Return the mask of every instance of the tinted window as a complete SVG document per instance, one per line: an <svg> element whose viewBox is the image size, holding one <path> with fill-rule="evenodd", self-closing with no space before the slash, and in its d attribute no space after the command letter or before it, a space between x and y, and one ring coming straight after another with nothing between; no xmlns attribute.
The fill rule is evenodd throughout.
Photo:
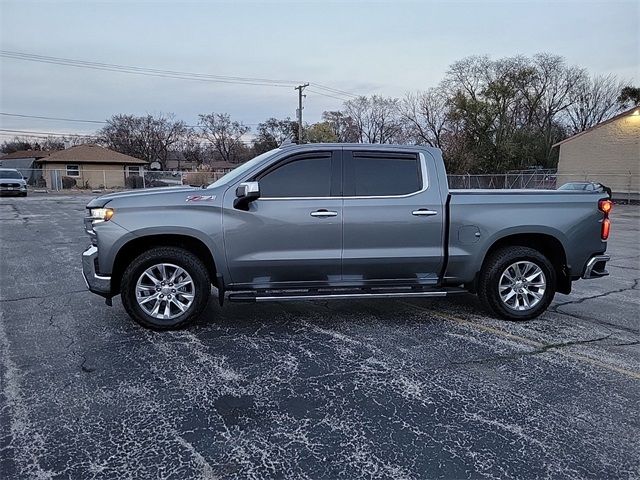
<svg viewBox="0 0 640 480"><path fill-rule="evenodd" d="M260 190L261 197L328 197L331 193L331 156L315 158L306 158L291 161L267 173L259 178Z"/></svg>
<svg viewBox="0 0 640 480"><path fill-rule="evenodd" d="M409 194L421 190L422 182L418 160L416 156L380 157L370 157L354 155L350 160L351 166L348 170L347 175L350 193L349 194L359 196L381 196Z"/></svg>

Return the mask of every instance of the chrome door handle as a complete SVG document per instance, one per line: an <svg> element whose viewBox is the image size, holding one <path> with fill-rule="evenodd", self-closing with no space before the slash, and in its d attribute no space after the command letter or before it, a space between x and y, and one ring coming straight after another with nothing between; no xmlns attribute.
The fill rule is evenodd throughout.
<svg viewBox="0 0 640 480"><path fill-rule="evenodd" d="M325 217L333 217L337 216L338 213L334 211L329 211L325 209L319 209L321 210L314 211L310 213L311 216L316 217L324 218Z"/></svg>
<svg viewBox="0 0 640 480"><path fill-rule="evenodd" d="M419 210L414 210L411 215L418 216L430 216L437 215L438 212L426 209L417 209Z"/></svg>

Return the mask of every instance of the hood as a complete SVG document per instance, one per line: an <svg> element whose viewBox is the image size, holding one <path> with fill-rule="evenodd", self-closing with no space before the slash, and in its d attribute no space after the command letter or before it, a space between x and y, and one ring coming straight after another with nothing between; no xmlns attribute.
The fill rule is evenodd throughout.
<svg viewBox="0 0 640 480"><path fill-rule="evenodd" d="M168 205L177 202L184 202L189 196L205 196L203 195L215 196L218 192L211 189L204 189L200 187L194 187L188 186L184 187L179 186L175 187L161 187L126 191L107 194L93 199L88 203L87 208L101 208L107 205L119 204L127 206L137 206Z"/></svg>

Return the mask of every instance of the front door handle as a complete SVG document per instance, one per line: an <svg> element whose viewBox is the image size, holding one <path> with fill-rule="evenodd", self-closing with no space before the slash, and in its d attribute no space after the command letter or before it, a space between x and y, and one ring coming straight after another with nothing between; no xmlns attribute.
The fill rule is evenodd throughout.
<svg viewBox="0 0 640 480"><path fill-rule="evenodd" d="M319 209L321 210L314 211L310 213L311 216L316 217L324 218L325 217L333 217L337 216L338 213L334 211L330 211L325 209Z"/></svg>
<svg viewBox="0 0 640 480"><path fill-rule="evenodd" d="M418 216L430 216L437 215L438 212L432 210L424 209L417 209L419 210L414 210L411 215Z"/></svg>

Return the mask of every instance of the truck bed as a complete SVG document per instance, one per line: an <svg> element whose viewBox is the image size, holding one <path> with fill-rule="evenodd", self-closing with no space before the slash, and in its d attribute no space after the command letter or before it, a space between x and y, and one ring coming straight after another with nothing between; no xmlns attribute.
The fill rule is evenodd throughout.
<svg viewBox="0 0 640 480"><path fill-rule="evenodd" d="M602 214L598 209L598 200L608 197L606 193L556 190L474 189L462 190L455 189L450 191L447 201L448 233L447 265L443 280L447 283L467 282L475 277L489 248L496 242L510 236L518 236L535 247L535 243L553 237L559 241L558 247L566 257L568 272L572 278L578 278L590 256L606 251L606 244L600 237Z"/></svg>

